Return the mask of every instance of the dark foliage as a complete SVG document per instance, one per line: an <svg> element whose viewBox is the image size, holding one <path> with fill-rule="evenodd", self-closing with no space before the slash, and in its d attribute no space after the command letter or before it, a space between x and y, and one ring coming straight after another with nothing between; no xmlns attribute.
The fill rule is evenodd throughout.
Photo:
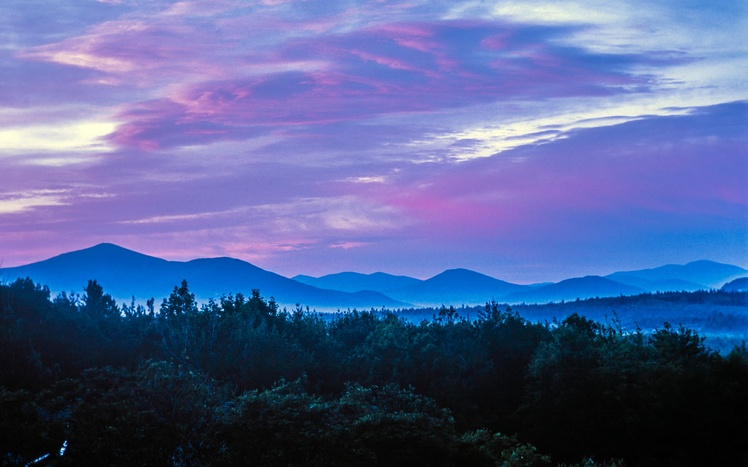
<svg viewBox="0 0 748 467"><path fill-rule="evenodd" d="M3 465L25 465L48 454L38 465L82 465L95 458L105 465L456 465L551 465L551 461L595 464L592 457L613 465L748 465L748 352L744 344L725 354L713 353L694 330L663 324L655 333L627 332L617 320L603 324L574 313L560 322L537 324L492 302L467 320L459 308L434 309L431 318L415 324L394 313L354 311L326 317L301 310L285 311L253 290L249 298L237 293L200 306L184 281L155 310L154 302L118 306L96 281L89 281L81 296L70 293L51 298L49 290L27 279L0 286L0 454Z"/></svg>

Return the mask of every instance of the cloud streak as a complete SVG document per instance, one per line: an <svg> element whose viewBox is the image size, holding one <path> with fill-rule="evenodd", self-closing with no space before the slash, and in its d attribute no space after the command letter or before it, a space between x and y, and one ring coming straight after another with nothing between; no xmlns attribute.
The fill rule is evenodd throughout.
<svg viewBox="0 0 748 467"><path fill-rule="evenodd" d="M360 121L393 114L436 113L481 103L647 92L655 83L654 79L626 71L638 62L634 57L589 54L577 49L550 45L546 36L553 37L558 31L544 28L510 29L505 24L462 23L398 24L344 34L292 41L267 60L271 69L290 69L296 64L319 64L312 69L273 72L236 79L202 82L183 86L162 99L138 103L123 110L116 118L124 122L111 136L111 141L121 146L149 149L204 143L227 139L243 139L274 128ZM496 46L496 38L503 37L501 45Z"/></svg>

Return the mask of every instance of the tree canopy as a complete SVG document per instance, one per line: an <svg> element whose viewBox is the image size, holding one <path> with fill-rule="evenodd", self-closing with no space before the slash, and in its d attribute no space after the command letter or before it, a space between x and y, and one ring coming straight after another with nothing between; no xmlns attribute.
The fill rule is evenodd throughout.
<svg viewBox="0 0 748 467"><path fill-rule="evenodd" d="M76 465L92 457L111 465L552 465L575 463L590 465L745 465L748 461L748 352L744 344L724 356L709 349L694 330L665 323L653 333L625 330L616 320L603 324L574 313L560 322L534 323L491 302L473 319L462 318L455 308L440 308L431 319L414 324L389 311L355 311L330 315L283 309L254 290L198 305L185 280L155 310L153 299L142 305L118 305L97 281L88 281L82 296L72 293L51 298L49 289L26 278L0 287L0 454L4 465L25 465L42 456L52 465Z"/></svg>

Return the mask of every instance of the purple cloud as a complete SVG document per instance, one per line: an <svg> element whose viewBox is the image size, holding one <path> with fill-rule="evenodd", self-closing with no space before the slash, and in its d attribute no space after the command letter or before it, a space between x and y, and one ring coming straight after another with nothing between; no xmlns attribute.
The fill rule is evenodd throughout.
<svg viewBox="0 0 748 467"><path fill-rule="evenodd" d="M748 174L747 139L741 128L748 120L748 104L738 103L699 110L688 116L658 117L608 127L575 131L564 139L541 145L521 147L494 157L421 172L420 176L413 172L392 184L374 187L361 193L403 211L404 216L420 221L413 235L449 243L455 241L464 250L490 251L499 257L527 257L529 251L518 244L551 241L559 248L552 254L568 262L588 249L598 251L600 240L609 245L605 255L618 256L631 255L632 241L638 241L645 254L653 254L652 249L675 256L685 247L690 255L700 247L686 239L699 233L710 240L731 243L736 252L745 247L748 213L748 190L744 182ZM679 238L670 245L660 245L661 238ZM496 241L496 251L488 246ZM547 248L542 248L543 255L549 255Z"/></svg>
<svg viewBox="0 0 748 467"><path fill-rule="evenodd" d="M111 137L111 141L120 146L150 149L241 139L282 126L322 125L336 122L365 120L384 115L435 112L487 102L629 93L632 89L645 90L655 83L650 76L639 76L629 71L637 62L631 57L594 54L577 49L555 45L549 39L560 32L550 28L525 30L504 24L454 22L432 24L390 24L355 32L289 41L271 54L248 57L243 60L259 60L272 69L303 63L317 63L317 69L265 73L248 77L183 85L165 98L129 105L117 116L123 123ZM163 58L157 54L153 60L140 54L137 59L148 70L151 62L160 64ZM162 40L159 34L139 38L148 43ZM98 50L97 56L111 56L111 49ZM184 49L170 60L181 61ZM497 36L503 37L498 50ZM117 58L111 66L120 66Z"/></svg>

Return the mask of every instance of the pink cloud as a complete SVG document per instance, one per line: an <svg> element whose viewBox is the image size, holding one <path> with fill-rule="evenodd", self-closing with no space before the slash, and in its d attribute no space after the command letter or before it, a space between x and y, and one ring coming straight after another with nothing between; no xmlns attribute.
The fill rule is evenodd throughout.
<svg viewBox="0 0 748 467"><path fill-rule="evenodd" d="M219 75L223 72L208 60L209 48L218 44L198 28L176 22L170 23L151 24L144 21L124 20L107 22L93 28L85 35L67 39L58 43L35 47L18 54L21 59L46 61L64 65L93 70L113 76L112 83L145 86L153 86L164 80L192 76L206 77ZM204 39L191 42L184 41L186 37Z"/></svg>
<svg viewBox="0 0 748 467"><path fill-rule="evenodd" d="M465 162L418 174L416 170L387 185L361 191L362 195L403 210L403 215L422 220L424 229L433 229L433 236L462 236L468 230L477 238L501 238L514 241L524 237L543 236L557 228L568 235L566 242L589 231L602 230L612 237L623 237L634 232L644 233L653 226L667 226L672 229L709 229L711 223L721 222L735 225L748 220L748 189L745 184L748 165L745 152L748 140L734 131L732 123L722 128L729 133L718 138L719 143L698 136L714 130L698 115L683 117L661 117L602 128L573 132L568 138L543 145L519 148L492 158ZM714 113L739 118L747 106L739 105L714 108Z"/></svg>
<svg viewBox="0 0 748 467"><path fill-rule="evenodd" d="M488 102L629 92L634 85L645 91L652 77L634 75L626 70L636 59L597 54L559 45L552 40L565 30L476 21L431 22L373 21L371 27L340 31L342 26L363 12L324 7L331 15L288 13L281 4L247 9L234 2L219 2L206 9L202 2L179 2L167 9L140 16L127 16L90 27L85 34L21 51L18 57L73 67L91 72L79 82L97 87L134 87L142 89L133 96L149 95L151 100L123 102L118 117L122 123L109 139L115 144L144 151L243 139L260 131L274 132L278 127L320 125L368 120L385 115L437 112ZM322 21L327 26L304 28Z"/></svg>
<svg viewBox="0 0 748 467"><path fill-rule="evenodd" d="M160 100L132 105L118 116L125 122L110 139L115 143L143 149L198 144L202 135L205 143L223 139L240 139L262 127L267 131L282 126L317 125L346 121L358 121L389 114L441 111L488 101L604 94L623 91L625 86L646 84L648 79L615 70L620 66L612 57L613 66L608 70L597 67L596 56L528 39L514 39L512 49L502 51L492 65L485 66L487 48L480 46L487 38L495 37L497 28L507 34L507 25L465 22L452 24L395 24L342 34L291 40L272 52L252 57L271 68L282 69L285 63L291 65L289 70L223 80L204 80L178 87ZM291 69L302 60L319 63L318 69Z"/></svg>

